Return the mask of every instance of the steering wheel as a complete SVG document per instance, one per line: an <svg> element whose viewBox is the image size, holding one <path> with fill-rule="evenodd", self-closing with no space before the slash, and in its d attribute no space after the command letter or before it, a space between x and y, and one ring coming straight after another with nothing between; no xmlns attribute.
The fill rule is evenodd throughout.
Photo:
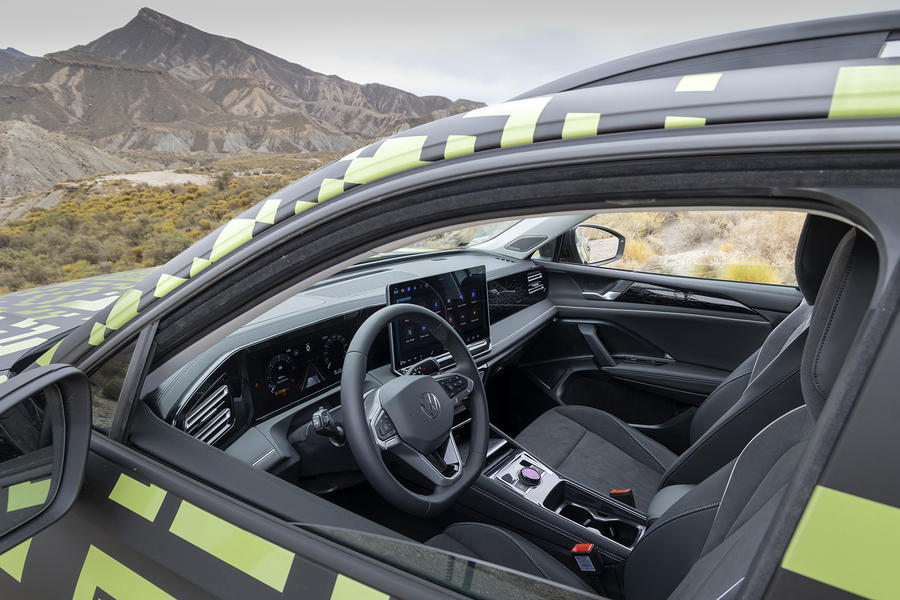
<svg viewBox="0 0 900 600"><path fill-rule="evenodd" d="M456 331L440 316L425 308L410 303L385 307L372 314L360 327L349 344L343 366L341 389L343 424L351 450L361 470L378 493L395 506L409 513L422 516L433 515L448 507L481 473L485 462L489 436L489 421L486 394L473 357ZM407 319L425 326L431 335L447 347L457 366L450 371L433 376L423 375L402 375L374 390L364 393L368 353L377 336L395 319ZM412 491L396 479L386 466L384 453L392 455L412 468L435 486L430 495ZM455 406L467 403L471 418L471 439L467 458L462 461L451 431Z"/></svg>

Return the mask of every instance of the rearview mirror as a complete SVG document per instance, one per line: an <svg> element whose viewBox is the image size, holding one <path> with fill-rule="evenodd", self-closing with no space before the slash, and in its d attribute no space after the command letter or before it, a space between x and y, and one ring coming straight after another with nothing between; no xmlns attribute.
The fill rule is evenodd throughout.
<svg viewBox="0 0 900 600"><path fill-rule="evenodd" d="M566 233L560 253L560 262L597 266L613 262L619 260L624 254L626 239L621 233L609 228L593 224L583 223L571 229Z"/></svg>
<svg viewBox="0 0 900 600"><path fill-rule="evenodd" d="M76 499L85 467L90 431L90 391L88 381L84 374L70 366L52 365L27 371L0 385L0 554L26 540L64 516Z"/></svg>

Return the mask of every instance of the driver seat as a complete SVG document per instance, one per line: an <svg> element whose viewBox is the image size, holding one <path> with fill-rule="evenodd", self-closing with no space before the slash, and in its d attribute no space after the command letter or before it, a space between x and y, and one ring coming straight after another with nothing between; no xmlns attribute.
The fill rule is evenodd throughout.
<svg viewBox="0 0 900 600"><path fill-rule="evenodd" d="M794 480L817 419L822 410L869 306L877 275L877 252L871 239L853 229L843 237L828 268L812 316L801 364L801 385L804 404L779 417L757 434L736 458L692 489L655 520L635 547L625 565L624 594L629 600L698 598L727 600L737 596L750 566ZM473 523L462 523L453 525L427 543L434 547L484 560L582 590L590 589L560 562L524 538L493 526Z"/></svg>

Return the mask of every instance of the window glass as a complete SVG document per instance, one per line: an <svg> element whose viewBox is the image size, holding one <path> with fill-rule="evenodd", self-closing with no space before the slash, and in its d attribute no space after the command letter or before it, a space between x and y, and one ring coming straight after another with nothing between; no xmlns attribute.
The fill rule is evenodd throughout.
<svg viewBox="0 0 900 600"><path fill-rule="evenodd" d="M92 414L93 426L104 433L109 433L118 399L124 382L129 363L134 351L136 342L132 342L110 358L96 371L90 377L92 396Z"/></svg>
<svg viewBox="0 0 900 600"><path fill-rule="evenodd" d="M679 211L600 213L585 221L614 229L625 236L626 241L623 258L605 266L611 268L693 277L796 286L794 263L796 248L806 213L783 211L705 211Z"/></svg>
<svg viewBox="0 0 900 600"><path fill-rule="evenodd" d="M472 226L445 232L440 234L424 238L392 251L375 255L370 258L378 258L386 256L395 256L445 250L462 249L489 241L519 222L518 220L505 221Z"/></svg>
<svg viewBox="0 0 900 600"><path fill-rule="evenodd" d="M553 260L556 245L556 241L555 239L541 245L536 251L532 257L546 260Z"/></svg>
<svg viewBox="0 0 900 600"><path fill-rule="evenodd" d="M578 600L587 597L584 593L560 586L550 581L536 578L466 557L461 557L439 549L419 544L359 531L318 525L305 525L306 528L326 538L396 567L406 572L463 594L467 597L483 600L495 600L513 598L520 600L536 600L550 598L558 600Z"/></svg>

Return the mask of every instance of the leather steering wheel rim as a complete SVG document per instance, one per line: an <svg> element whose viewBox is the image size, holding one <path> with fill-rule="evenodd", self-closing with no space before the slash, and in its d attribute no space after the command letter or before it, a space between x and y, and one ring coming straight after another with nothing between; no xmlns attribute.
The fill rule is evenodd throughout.
<svg viewBox="0 0 900 600"><path fill-rule="evenodd" d="M473 357L457 332L440 316L425 308L410 304L398 304L379 309L363 323L350 342L344 361L341 382L341 394L343 425L350 448L361 470L378 493L395 506L409 513L422 516L434 515L450 506L479 476L485 464L489 437L489 420L486 394ZM440 380L457 374L472 381L465 400L471 415L471 434L467 458L459 463L458 473L435 487L431 494L422 494L409 489L394 477L386 465L372 421L372 415L367 414L367 401L364 389L369 351L378 336L393 320L405 318L424 325L435 338L447 348L457 364L449 373L436 374L436 379L427 376L401 376L368 395L377 394L389 386L408 396L423 389L440 399L438 413L441 409L450 411L450 425L455 403L437 391L441 386L422 379ZM399 417L397 433L400 442L396 447L408 454L410 448L399 428L409 419L416 420L415 426L436 427L428 423L430 409L421 406L418 398L404 397L393 404L394 415ZM397 415L399 402L407 412L414 413L417 406L426 415ZM447 430L449 443L455 446L451 430Z"/></svg>

